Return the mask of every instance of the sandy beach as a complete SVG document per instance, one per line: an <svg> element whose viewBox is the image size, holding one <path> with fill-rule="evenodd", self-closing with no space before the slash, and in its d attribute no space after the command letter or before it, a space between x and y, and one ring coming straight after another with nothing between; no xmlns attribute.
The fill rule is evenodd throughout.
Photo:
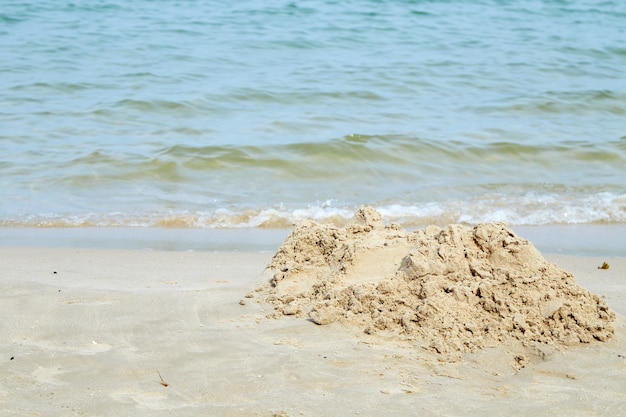
<svg viewBox="0 0 626 417"><path fill-rule="evenodd" d="M419 1L227 2L110 1L3 1L0 10L0 385L0 417L145 417L345 417L626 416L626 49L624 42L626 0L521 2Z"/></svg>
<svg viewBox="0 0 626 417"><path fill-rule="evenodd" d="M20 415L237 416L332 416L361 415L480 416L496 411L501 415L585 416L626 415L626 311L624 307L626 259L546 255L547 260L574 274L577 284L605 298L617 317L614 337L606 342L595 342L568 349L541 348L518 372L507 345L466 354L457 362L438 361L438 355L393 339L366 335L336 323L321 327L304 318L269 319L270 305L246 296L269 279L264 270L272 258L272 252L172 252L92 249L3 247L0 251L1 321L0 359L3 370L0 380L0 415ZM597 269L605 261L610 269Z"/></svg>

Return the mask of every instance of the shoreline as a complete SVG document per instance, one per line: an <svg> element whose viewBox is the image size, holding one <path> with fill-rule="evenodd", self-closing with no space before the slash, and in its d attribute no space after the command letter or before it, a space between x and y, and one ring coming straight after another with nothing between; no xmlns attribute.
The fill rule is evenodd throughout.
<svg viewBox="0 0 626 417"><path fill-rule="evenodd" d="M5 227L0 229L0 247L41 247L125 249L176 251L267 251L274 252L281 245L292 229L256 228L212 229L180 228L100 228L96 227L56 228L27 228ZM626 235L626 224L611 224L515 226L511 229L519 236L530 241L543 253L549 253L579 256L595 256L626 257L626 247L623 240Z"/></svg>

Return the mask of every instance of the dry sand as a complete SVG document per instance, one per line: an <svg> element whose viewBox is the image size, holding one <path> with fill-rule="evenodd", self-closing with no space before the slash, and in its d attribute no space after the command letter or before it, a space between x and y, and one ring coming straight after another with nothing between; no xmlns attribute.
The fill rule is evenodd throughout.
<svg viewBox="0 0 626 417"><path fill-rule="evenodd" d="M270 279L264 271L274 253L248 253L168 252L26 248L1 247L0 252L0 364L0 416L351 416L481 416L494 414L516 416L626 416L626 259L545 255L546 259L573 275L577 284L597 295L606 295L606 302L616 317L611 338L567 347L559 344L534 344L523 346L518 338L507 339L496 345L460 352L458 360L448 361L411 338L403 339L393 332L377 331L366 334L362 328L335 322L319 327L306 317L288 316L276 320L274 306L261 302L261 293L253 291ZM606 260L610 269L597 269ZM160 384L159 372L168 386Z"/></svg>

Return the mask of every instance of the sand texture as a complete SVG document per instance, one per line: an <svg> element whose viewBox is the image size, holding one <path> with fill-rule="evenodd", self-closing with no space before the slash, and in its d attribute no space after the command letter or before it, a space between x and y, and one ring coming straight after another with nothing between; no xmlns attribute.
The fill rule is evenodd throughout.
<svg viewBox="0 0 626 417"><path fill-rule="evenodd" d="M578 343L565 347L540 341L526 346L516 337L476 350L457 353L458 361L440 360L446 356L391 329L364 332L364 328L336 321L326 325L316 325L307 317L294 315L268 319L277 312L254 290L273 277L264 273L274 253L223 252L159 252L124 250L20 248L0 247L0 416L426 416L482 416L495 414L507 416L626 416L626 282L626 258L593 258L546 255L547 259L570 271L581 286L606 297L606 302L616 314L613 335L604 342ZM393 255L394 268L383 262L371 275L363 275L361 284L374 283L378 273L398 269L408 252ZM611 266L608 270L597 269L605 261ZM401 241L404 232L396 230Z"/></svg>
<svg viewBox="0 0 626 417"><path fill-rule="evenodd" d="M362 207L347 226L342 228L308 221L296 227L272 259L270 267L274 277L262 291L276 309L275 317L292 315L309 318L321 325L339 321L343 325L357 327L367 334L381 334L419 342L421 346L454 360L461 353L499 345L515 338L524 345L551 345L566 346L607 340L614 334L612 323L615 317L604 300L578 285L571 274L546 261L530 242L517 236L503 224L480 224L472 228L460 225L451 225L443 229L432 227L411 232L394 225L383 226L380 215L371 207Z"/></svg>

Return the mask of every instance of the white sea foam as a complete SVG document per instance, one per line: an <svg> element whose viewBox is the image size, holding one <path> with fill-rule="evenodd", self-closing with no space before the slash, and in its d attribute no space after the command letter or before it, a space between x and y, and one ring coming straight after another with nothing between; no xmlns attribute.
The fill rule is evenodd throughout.
<svg viewBox="0 0 626 417"><path fill-rule="evenodd" d="M492 196L476 197L463 200L448 200L409 205L398 203L388 204L364 203L373 205L381 214L386 223L397 223L406 227L422 227L430 224L443 225L454 223L474 224L488 222L505 222L512 226L565 224L626 223L626 195L616 195L608 193L600 193L595 195L576 198L566 195L559 196L530 194L519 197ZM0 226L39 227L155 227L217 229L238 228L289 228L303 220L310 219L319 222L340 224L348 222L357 206L335 206L331 200L322 203L305 207L291 208L284 205L259 209L252 208L236 209L221 208L216 210L155 212L146 214L115 212L106 213L62 214L47 213L36 215L17 216L0 222Z"/></svg>

